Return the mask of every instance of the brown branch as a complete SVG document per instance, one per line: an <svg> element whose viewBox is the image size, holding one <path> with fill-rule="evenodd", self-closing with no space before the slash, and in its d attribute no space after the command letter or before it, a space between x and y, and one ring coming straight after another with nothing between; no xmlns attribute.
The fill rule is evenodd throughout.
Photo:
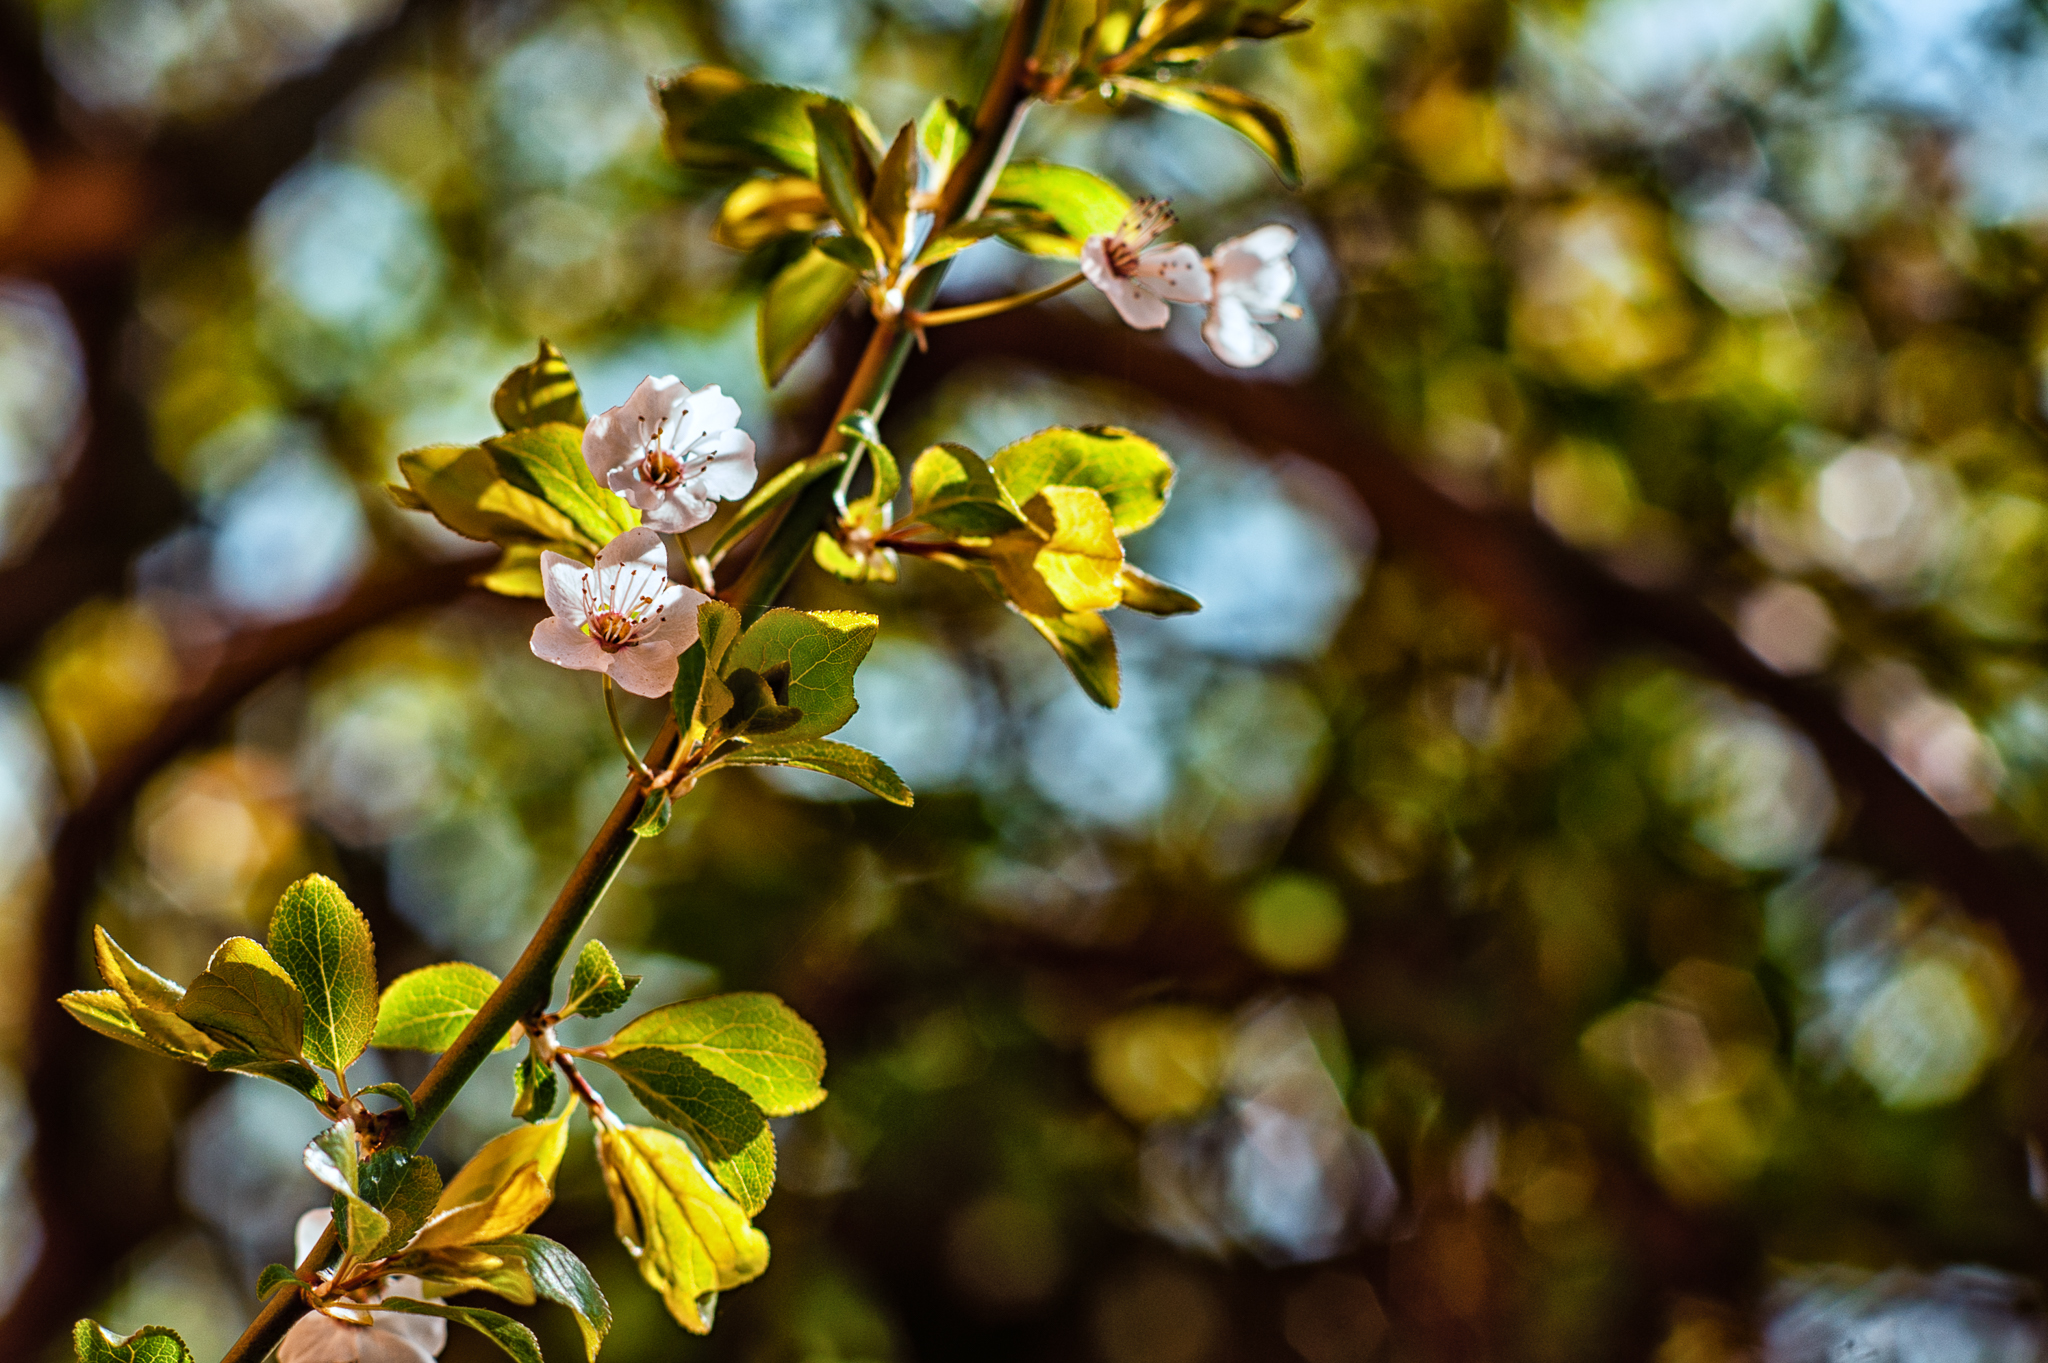
<svg viewBox="0 0 2048 1363"><path fill-rule="evenodd" d="M2048 870L2029 850L1981 846L1844 718L1833 696L1820 685L1780 675L1751 653L1719 617L1690 596L1632 586L1570 547L1525 513L1467 508L1431 484L1355 415L1355 402L1314 385L1294 386L1221 374L1176 353L1157 339L1033 311L951 328L934 337L930 361L914 374L922 389L969 362L1025 360L1050 370L1094 376L1119 375L1166 407L1212 419L1254 449L1304 454L1344 476L1373 512L1388 547L1430 561L1491 605L1504 625L1532 638L1557 662L1582 662L1623 650L1651 647L1770 706L1811 740L1839 784L1850 793L1846 830L1861 855L1894 873L1920 878L1950 893L1969 913L2001 929L2036 999L2048 997Z"/></svg>
<svg viewBox="0 0 2048 1363"><path fill-rule="evenodd" d="M230 642L219 664L191 694L173 704L152 732L116 759L58 828L50 857L49 879L40 909L30 1021L27 1091L34 1123L33 1184L44 1240L34 1268L0 1325L0 1359L35 1358L93 1304L126 1254L179 1215L170 1179L155 1169L117 1177L120 1162L110 1151L96 1111L99 1089L88 1079L106 1066L105 1043L70 1019L55 1002L61 993L86 984L79 943L102 866L116 845L134 799L150 778L193 744L206 739L246 696L279 673L308 664L359 632L411 610L453 600L487 559L467 558L389 572L366 582L336 606L317 615L245 633Z"/></svg>

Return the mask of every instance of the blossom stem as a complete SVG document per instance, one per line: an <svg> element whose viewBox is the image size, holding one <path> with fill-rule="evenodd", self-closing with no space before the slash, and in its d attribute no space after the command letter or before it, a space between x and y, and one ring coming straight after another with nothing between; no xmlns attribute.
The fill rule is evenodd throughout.
<svg viewBox="0 0 2048 1363"><path fill-rule="evenodd" d="M572 1090L590 1109L593 1120L601 1124L607 1124L610 1120L610 1114L602 1098L580 1072L571 1056L558 1050L552 1058L567 1080Z"/></svg>
<svg viewBox="0 0 2048 1363"><path fill-rule="evenodd" d="M654 778L649 768L641 759L625 732L617 709L615 688L610 675L600 674L607 715L614 736L636 777L652 786Z"/></svg>
<svg viewBox="0 0 2048 1363"><path fill-rule="evenodd" d="M512 968L414 1091L414 1116L390 1128L383 1146L414 1152L507 1031L529 1013L546 1008L559 970L591 913L640 839L634 831L652 781L636 770ZM1009 28L975 118L973 139L942 190L935 208L935 232L962 218L966 205L984 203L1029 106L1029 62L1045 26L1052 0L1017 0ZM750 564L723 596L743 609L771 605L810 548L811 540L831 507L832 480L820 479L784 509ZM879 417L914 340L900 316L879 319L819 450L827 455L846 447L836 428L840 420L863 409ZM221 1363L260 1363L307 1308L298 1287L278 1288ZM642 768L666 769L677 763L681 735L671 719L657 732ZM921 308L933 300L946 272L944 261L920 273L910 287L908 305ZM338 1244L332 1224L300 1267L301 1278L310 1278Z"/></svg>
<svg viewBox="0 0 2048 1363"><path fill-rule="evenodd" d="M928 312L910 313L909 320L914 327L928 328L975 320L1023 307L1054 297L1082 282L1086 276L1077 272L1038 290L985 302Z"/></svg>

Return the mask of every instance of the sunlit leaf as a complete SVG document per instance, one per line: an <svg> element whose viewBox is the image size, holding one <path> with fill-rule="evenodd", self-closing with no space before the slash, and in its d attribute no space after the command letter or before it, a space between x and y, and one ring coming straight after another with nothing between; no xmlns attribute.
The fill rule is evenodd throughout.
<svg viewBox="0 0 2048 1363"><path fill-rule="evenodd" d="M985 461L964 445L944 443L929 447L918 456L911 469L912 517L934 528L971 536L992 536L1023 527L1023 515Z"/></svg>
<svg viewBox="0 0 2048 1363"><path fill-rule="evenodd" d="M175 1330L164 1326L145 1326L128 1336L118 1337L92 1320L80 1320L73 1329L73 1344L76 1363L193 1363L193 1356Z"/></svg>
<svg viewBox="0 0 2048 1363"><path fill-rule="evenodd" d="M891 268L901 264L906 254L912 195L916 189L918 171L915 126L905 123L876 168L874 185L868 201L869 235Z"/></svg>
<svg viewBox="0 0 2048 1363"><path fill-rule="evenodd" d="M850 298L858 281L857 272L815 248L777 274L763 295L758 318L759 355L764 373L771 385L779 382L792 364L816 338Z"/></svg>
<svg viewBox="0 0 2048 1363"><path fill-rule="evenodd" d="M182 987L141 965L125 951L103 927L94 926L95 963L103 981L117 997L122 1007L117 1011L95 994L72 995L67 1009L82 1022L105 1035L135 1044L125 1033L129 1026L141 1035L149 1050L202 1065L224 1049L218 1041L177 1015L175 1011L184 994Z"/></svg>
<svg viewBox="0 0 2048 1363"><path fill-rule="evenodd" d="M1120 682L1116 646L1108 624L1099 614L1083 612L1057 616L1025 615L1026 619L1052 644L1071 674L1090 698L1106 708L1116 709L1120 699Z"/></svg>
<svg viewBox="0 0 2048 1363"><path fill-rule="evenodd" d="M715 563L747 534L813 482L843 465L849 456L842 450L813 456L790 464L760 486L744 503L707 552L707 557Z"/></svg>
<svg viewBox="0 0 2048 1363"><path fill-rule="evenodd" d="M296 982L305 1000L305 1054L314 1062L338 1072L356 1060L368 1045L375 1027L378 1004L374 950L368 923L334 881L312 874L287 888L271 918L268 935L269 951Z"/></svg>
<svg viewBox="0 0 2048 1363"><path fill-rule="evenodd" d="M951 99L934 98L916 120L916 134L933 188L943 184L972 141L973 129L971 116Z"/></svg>
<svg viewBox="0 0 2048 1363"><path fill-rule="evenodd" d="M1073 167L1039 161L1026 160L1009 163L1002 171L990 199L989 208L1030 210L1049 218L1055 229L1026 228L1004 233L1006 241L1033 254L1077 258L1088 236L1114 231L1131 207L1131 199L1113 184L1089 172Z"/></svg>
<svg viewBox="0 0 2048 1363"><path fill-rule="evenodd" d="M636 1048L657 1047L688 1055L709 1070L738 1086L768 1115L781 1116L808 1110L824 1100L825 1092L820 1084L827 1057L816 1031L782 1000L767 993L739 992L681 1002L654 1009L629 1023L601 1048L615 1056Z"/></svg>
<svg viewBox="0 0 2048 1363"><path fill-rule="evenodd" d="M432 1215L413 1244L417 1250L476 1244L521 1232L552 1202L554 1179L565 1148L572 1105L556 1118L510 1130L488 1142L447 1184Z"/></svg>
<svg viewBox="0 0 2048 1363"><path fill-rule="evenodd" d="M715 1176L751 1212L764 1203L772 1183L774 1163L773 1141L763 1113L739 1086L713 1073L681 1050L650 1046L629 1048L614 1055L604 1048L593 1049L589 1055L620 1075L650 1114L688 1134Z"/></svg>
<svg viewBox="0 0 2048 1363"><path fill-rule="evenodd" d="M205 970L195 978L176 1008L179 1016L212 1034L225 1047L267 1060L297 1062L301 1055L306 1004L292 978L262 946L247 937L231 937L215 950Z"/></svg>
<svg viewBox="0 0 2048 1363"><path fill-rule="evenodd" d="M766 1269L769 1257L767 1238L750 1224L739 1204L710 1177L682 1139L657 1129L627 1126L616 1130L601 1126L597 1134L599 1164L614 1206L617 1234L637 1261L644 1280L659 1293L674 1319L696 1334L708 1332L717 1293L754 1279Z"/></svg>
<svg viewBox="0 0 2048 1363"><path fill-rule="evenodd" d="M582 453L582 427L560 422L550 423L507 433L484 442L507 480L530 491L569 519L585 547L593 554L619 535L639 525L641 516L624 498L598 483Z"/></svg>
<svg viewBox="0 0 2048 1363"><path fill-rule="evenodd" d="M743 668L765 676L779 667L787 669L787 704L802 711L801 721L782 734L784 742L827 735L843 726L855 714L854 674L873 642L880 623L875 616L855 612L835 611L808 612L778 607L763 614L729 650L719 670L723 676Z"/></svg>
<svg viewBox="0 0 2048 1363"><path fill-rule="evenodd" d="M1175 473L1173 463L1157 445L1130 431L1118 427L1098 426L1080 428L1050 427L999 450L990 463L995 476L1018 506L1025 504L1045 486L1056 485L1091 488L1101 494L1111 510L1116 535L1122 537L1147 527L1163 511Z"/></svg>
<svg viewBox="0 0 2048 1363"><path fill-rule="evenodd" d="M737 71L701 65L655 82L655 98L663 116L664 145L670 156L687 169L711 173L741 173L756 169L784 171L809 178L816 175L814 137L805 109L830 98L814 91L753 82Z"/></svg>
<svg viewBox="0 0 2048 1363"><path fill-rule="evenodd" d="M736 250L749 251L788 235L816 231L828 220L830 209L817 182L805 176L779 176L744 180L728 193L712 230L713 239Z"/></svg>
<svg viewBox="0 0 2048 1363"><path fill-rule="evenodd" d="M555 422L566 423L580 429L587 420L580 389L562 353L545 339L540 339L536 359L513 370L494 392L491 409L501 425L508 432Z"/></svg>
<svg viewBox="0 0 2048 1363"><path fill-rule="evenodd" d="M1127 562L1123 565L1121 577L1121 602L1125 607L1156 616L1170 616L1198 612L1202 603L1190 594L1161 580Z"/></svg>
<svg viewBox="0 0 2048 1363"><path fill-rule="evenodd" d="M313 1176L339 1196L336 1211L340 1224L341 1240L348 1253L361 1260L374 1257L373 1250L391 1234L391 1224L384 1214L361 1195L357 1144L352 1124L340 1121L314 1137L304 1150L303 1163Z"/></svg>
<svg viewBox="0 0 2048 1363"><path fill-rule="evenodd" d="M402 505L420 504L450 530L467 538L500 544L562 544L576 546L583 537L574 522L542 497L509 481L495 458L481 446L435 445L407 451L398 457L398 466L407 483L406 497L393 492Z"/></svg>
<svg viewBox="0 0 2048 1363"><path fill-rule="evenodd" d="M1101 494L1089 487L1067 487L1054 484L1042 488L1024 505L1026 516L1045 538L1030 551L1030 564L1056 601L1058 610L1044 613L1064 613L1106 609L1119 604L1123 555L1109 507ZM1003 571L1012 560L999 554L996 565L1008 588L1010 576ZM1023 534L1013 534L999 543L1029 542Z"/></svg>
<svg viewBox="0 0 2048 1363"><path fill-rule="evenodd" d="M1241 134L1269 158L1288 187L1299 187L1302 178L1297 145L1287 119L1276 109L1251 95L1227 86L1157 82L1121 76L1114 83L1116 88L1171 108L1208 116Z"/></svg>
<svg viewBox="0 0 2048 1363"><path fill-rule="evenodd" d="M439 1317L463 1324L478 1332L519 1363L545 1363L538 1342L527 1327L501 1314L480 1308L451 1306L445 1303L394 1297L388 1297L366 1309Z"/></svg>
<svg viewBox="0 0 2048 1363"><path fill-rule="evenodd" d="M410 971L392 982L380 997L372 1044L387 1048L442 1052L450 1046L500 984L496 976L481 967L465 962L446 962ZM501 1051L513 1044L510 1034L495 1047Z"/></svg>
<svg viewBox="0 0 2048 1363"><path fill-rule="evenodd" d="M615 1011L628 1002L641 980L641 976L625 974L619 967L611 952L601 941L590 939L581 950L573 970L568 999L561 1011L563 1017L575 1014L590 1017L599 1017Z"/></svg>

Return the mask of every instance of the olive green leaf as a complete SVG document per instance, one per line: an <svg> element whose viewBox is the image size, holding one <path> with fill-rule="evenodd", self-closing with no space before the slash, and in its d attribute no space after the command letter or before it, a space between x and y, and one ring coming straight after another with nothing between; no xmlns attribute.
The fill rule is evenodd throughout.
<svg viewBox="0 0 2048 1363"><path fill-rule="evenodd" d="M611 1308L588 1267L568 1247L540 1235L522 1234L474 1247L522 1266L538 1296L569 1308L578 1322L589 1363L593 1363L612 1323Z"/></svg>
<svg viewBox="0 0 2048 1363"><path fill-rule="evenodd" d="M815 1030L776 995L754 992L738 992L681 1002L654 1009L629 1023L599 1049L614 1058L635 1049L656 1048L685 1055L735 1085L768 1115L783 1116L812 1109L827 1096L820 1083L826 1062L825 1049Z"/></svg>
<svg viewBox="0 0 2048 1363"><path fill-rule="evenodd" d="M439 1317L463 1324L483 1335L519 1363L545 1363L537 1339L527 1327L501 1314L480 1308L456 1306L407 1298L387 1297L362 1309Z"/></svg>
<svg viewBox="0 0 2048 1363"><path fill-rule="evenodd" d="M754 1279L766 1269L770 1252L766 1237L750 1224L740 1205L710 1177L684 1140L658 1129L627 1126L617 1129L601 1126L597 1134L598 1160L614 1207L617 1235L637 1261L644 1280L659 1293L673 1318L692 1333L708 1332L717 1293Z"/></svg>
<svg viewBox="0 0 2048 1363"><path fill-rule="evenodd" d="M1040 161L1012 161L1002 171L989 201L990 210L1028 210L1050 221L1049 229L1042 221L1004 233L1004 239L1017 248L1037 255L1077 258L1087 237L1114 231L1133 205L1128 195L1105 179L1078 168Z"/></svg>
<svg viewBox="0 0 2048 1363"><path fill-rule="evenodd" d="M427 510L448 529L463 537L507 546L522 543L577 545L582 537L574 522L536 493L510 482L491 452L479 446L433 445L404 452L397 461L406 486L391 485L392 496L400 505Z"/></svg>
<svg viewBox="0 0 2048 1363"><path fill-rule="evenodd" d="M828 96L812 91L753 82L737 71L701 65L653 83L656 102L663 116L665 148L685 168L709 174L738 174L753 170L785 171L809 178L816 175L814 135L805 112L809 105L830 100Z"/></svg>
<svg viewBox="0 0 2048 1363"><path fill-rule="evenodd" d="M705 556L715 564L748 533L813 482L843 465L849 456L845 450L815 455L788 465L756 489L722 530Z"/></svg>
<svg viewBox="0 0 2048 1363"><path fill-rule="evenodd" d="M665 831L672 819L674 802L670 790L660 790L649 795L631 830L637 837L646 838L657 837Z"/></svg>
<svg viewBox="0 0 2048 1363"><path fill-rule="evenodd" d="M499 985L498 977L481 967L465 962L446 962L410 971L392 982L380 996L371 1044L386 1048L442 1052L450 1046ZM494 1049L503 1051L514 1043L510 1032Z"/></svg>
<svg viewBox="0 0 2048 1363"><path fill-rule="evenodd" d="M778 735L779 744L825 736L843 726L855 714L854 673L875 639L879 624L875 615L840 611L808 612L776 607L763 614L726 652L719 667L720 676L729 680L742 668L766 677L786 668L786 695L777 698L802 712L801 720Z"/></svg>
<svg viewBox="0 0 2048 1363"><path fill-rule="evenodd" d="M815 247L780 272L763 293L757 324L760 361L769 384L778 383L793 363L833 319L853 293L858 281L858 272Z"/></svg>
<svg viewBox="0 0 2048 1363"><path fill-rule="evenodd" d="M515 1070L515 1095L511 1110L511 1116L529 1122L542 1122L553 1116L559 1093L559 1084L554 1066L534 1052L522 1058Z"/></svg>
<svg viewBox="0 0 2048 1363"><path fill-rule="evenodd" d="M523 1258L495 1252L502 1244L411 1249L387 1262L389 1272L414 1275L433 1285L435 1295L445 1297L469 1291L488 1291L522 1305L531 1305L537 1298Z"/></svg>
<svg viewBox="0 0 2048 1363"><path fill-rule="evenodd" d="M355 1091L358 1098L375 1094L391 1098L398 1104L400 1112L409 1120L416 1115L416 1106L410 1090L404 1085L395 1081L387 1081L366 1086Z"/></svg>
<svg viewBox="0 0 2048 1363"><path fill-rule="evenodd" d="M340 1073L363 1053L374 1031L378 1004L374 949L368 922L335 882L322 875L309 875L286 889L271 919L268 934L270 952L291 976L305 999L305 1055L316 1063Z"/></svg>
<svg viewBox="0 0 2048 1363"><path fill-rule="evenodd" d="M154 1032L144 1028L140 1019L148 1014L135 1012L115 990L73 991L60 997L59 1004L77 1021L99 1034L160 1056L205 1065L209 1054L219 1054L219 1044L200 1034L199 1041L212 1050L204 1051L162 1039ZM178 1022L174 1015L156 1014L157 1018L170 1017L173 1022Z"/></svg>
<svg viewBox="0 0 2048 1363"><path fill-rule="evenodd" d="M628 975L621 971L609 949L600 940L592 939L581 949L572 973L568 1000L560 1011L562 1017L580 1014L587 1017L599 1017L615 1011L628 1001L642 979L637 975Z"/></svg>
<svg viewBox="0 0 2048 1363"><path fill-rule="evenodd" d="M750 251L788 235L815 231L827 221L830 209L816 181L804 176L780 176L743 180L729 192L711 231L712 239L735 250Z"/></svg>
<svg viewBox="0 0 2048 1363"><path fill-rule="evenodd" d="M921 267L949 259L970 247L992 237L1000 237L1014 244L1037 237L1049 235L1057 240L1064 241L1057 223L1048 215L1035 210L1007 207L986 210L973 220L953 224L929 237L916 258ZM1064 254L1060 250L1038 254Z"/></svg>
<svg viewBox="0 0 2048 1363"><path fill-rule="evenodd" d="M523 1231L552 1201L554 1179L566 1144L568 1120L574 1105L552 1120L514 1128L485 1144L445 1187L434 1212L412 1245L417 1250L473 1245Z"/></svg>
<svg viewBox="0 0 2048 1363"><path fill-rule="evenodd" d="M193 1356L175 1330L164 1326L145 1326L126 1337L117 1337L104 1327L91 1320L81 1320L74 1326L73 1343L76 1363L193 1363Z"/></svg>
<svg viewBox="0 0 2048 1363"><path fill-rule="evenodd" d="M990 463L996 477L1019 507L1047 485L1091 488L1102 495L1111 510L1116 535L1122 537L1147 527L1163 511L1175 472L1172 461L1154 442L1118 427L1096 426L1080 428L1050 427L999 450Z"/></svg>
<svg viewBox="0 0 2048 1363"><path fill-rule="evenodd" d="M562 353L544 338L539 341L537 359L513 370L494 392L491 409L503 428L508 432L560 421L580 429L588 421L579 387Z"/></svg>
<svg viewBox="0 0 2048 1363"><path fill-rule="evenodd" d="M436 1209L443 1187L439 1170L430 1158L389 1148L361 1161L358 1170L358 1189L363 1200L382 1212L390 1224L387 1234L375 1245L370 1257L385 1257L396 1253L410 1241Z"/></svg>
<svg viewBox="0 0 2048 1363"><path fill-rule="evenodd" d="M618 536L640 524L639 512L621 497L597 482L582 454L582 427L556 421L494 437L484 442L506 479L532 492L569 519L577 531L576 539L592 556Z"/></svg>
<svg viewBox="0 0 2048 1363"><path fill-rule="evenodd" d="M118 998L129 1025L144 1038L146 1049L202 1065L224 1049L219 1042L175 1013L185 991L180 986L143 966L125 951L103 927L94 926L95 963L103 981ZM102 1000L82 1008L66 1005L73 1016L114 1039L132 1041L120 1028L109 1005Z"/></svg>
<svg viewBox="0 0 2048 1363"><path fill-rule="evenodd" d="M845 780L887 801L907 807L914 803L914 794L891 767L879 757L858 748L828 739L810 739L784 745L749 744L721 756L714 766L791 766L815 771Z"/></svg>
<svg viewBox="0 0 2048 1363"><path fill-rule="evenodd" d="M546 545L534 543L516 543L504 546L497 563L471 578L472 584L498 594L517 598L542 599L545 590L539 567L541 553L550 548L574 558L582 556L580 545Z"/></svg>
<svg viewBox="0 0 2048 1363"><path fill-rule="evenodd" d="M868 202L875 188L880 153L858 124L850 107L836 100L811 105L806 111L815 131L818 165L816 178L830 209L848 237L869 242Z"/></svg>
<svg viewBox="0 0 2048 1363"><path fill-rule="evenodd" d="M731 605L713 600L701 603L698 610L699 643L686 652L679 671L678 683L671 696L672 712L687 741L695 742L710 725L716 724L729 712L734 702L732 693L717 673L727 653L743 631L741 613ZM685 676L696 676L695 685L686 689Z"/></svg>
<svg viewBox="0 0 2048 1363"><path fill-rule="evenodd" d="M928 170L928 184L934 187L943 184L972 141L973 129L971 116L954 101L940 97L932 100L915 122L918 146Z"/></svg>
<svg viewBox="0 0 2048 1363"><path fill-rule="evenodd" d="M261 945L244 936L230 937L215 950L205 970L190 985L175 1010L181 1018L207 1031L232 1052L248 1054L263 1060L297 1062L302 1052L305 1003L294 981Z"/></svg>
<svg viewBox="0 0 2048 1363"><path fill-rule="evenodd" d="M612 1054L602 1047L586 1053L620 1075L649 1113L687 1134L721 1183L752 1212L765 1201L772 1182L774 1163L773 1141L764 1115L740 1087L713 1073L682 1051L643 1045Z"/></svg>
<svg viewBox="0 0 2048 1363"><path fill-rule="evenodd" d="M912 196L917 187L918 161L915 124L905 123L876 168L875 183L868 202L869 234L891 270L903 263L907 252Z"/></svg>
<svg viewBox="0 0 2048 1363"><path fill-rule="evenodd" d="M1055 616L1024 616L1053 647L1086 694L1104 708L1116 709L1120 699L1120 681L1115 643L1109 627L1098 613L1080 612Z"/></svg>
<svg viewBox="0 0 2048 1363"><path fill-rule="evenodd" d="M1269 104L1229 86L1201 84L1168 84L1122 76L1113 82L1115 88L1170 108L1207 115L1242 135L1270 159L1286 186L1298 187L1302 180L1298 149L1292 130L1284 116Z"/></svg>
<svg viewBox="0 0 2048 1363"><path fill-rule="evenodd" d="M259 1298L267 1299L276 1288L289 1285L295 1288L303 1285L292 1266L280 1263L271 1263L263 1268L257 1281L256 1291Z"/></svg>
<svg viewBox="0 0 2048 1363"><path fill-rule="evenodd" d="M372 1252L387 1238L392 1228L387 1216L363 1197L360 1188L360 1171L354 1127L346 1121L337 1123L315 1136L305 1149L302 1160L309 1172L337 1195L335 1213L340 1226L342 1243L349 1253L360 1260L375 1257Z"/></svg>
<svg viewBox="0 0 2048 1363"><path fill-rule="evenodd" d="M929 447L917 457L911 468L912 518L936 529L972 536L992 536L1023 527L1025 518L984 460L965 445L942 443Z"/></svg>
<svg viewBox="0 0 2048 1363"><path fill-rule="evenodd" d="M1201 609L1201 602L1190 594L1161 580L1127 562L1123 565L1121 577L1121 603L1127 607L1154 616L1170 616L1196 612Z"/></svg>

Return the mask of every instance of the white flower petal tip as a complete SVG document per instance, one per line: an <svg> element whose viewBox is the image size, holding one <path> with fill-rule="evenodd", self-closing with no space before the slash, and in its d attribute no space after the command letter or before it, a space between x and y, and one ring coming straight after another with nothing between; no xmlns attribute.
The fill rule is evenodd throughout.
<svg viewBox="0 0 2048 1363"><path fill-rule="evenodd" d="M1264 363L1278 350L1276 340L1263 325L1301 315L1301 308L1287 300L1296 286L1296 273L1288 256L1298 239L1296 230L1283 224L1269 224L1219 244L1205 263L1214 288L1201 334L1213 353L1228 366L1247 369Z"/></svg>
<svg viewBox="0 0 2048 1363"><path fill-rule="evenodd" d="M736 426L742 413L738 403L713 384L693 393L674 376L648 377L637 386L625 403L596 415L585 428L582 450L592 474L641 512L646 527L677 534L710 520L718 500L733 500L750 492L756 478L754 441Z"/></svg>
<svg viewBox="0 0 2048 1363"><path fill-rule="evenodd" d="M1214 287L1206 262L1193 247L1183 242L1152 246L1154 239L1175 222L1171 209L1161 200L1140 200L1113 232L1093 235L1084 242L1080 261L1082 274L1107 297L1124 322L1135 329L1152 330L1164 327L1170 316L1169 302L1204 304L1212 299Z"/></svg>
<svg viewBox="0 0 2048 1363"><path fill-rule="evenodd" d="M591 568L549 551L542 554L541 571L551 616L535 626L529 646L537 657L568 669L600 672L634 694L659 698L674 687L680 654L697 640L697 609L709 597L668 578L665 548L655 531L644 526L625 532L607 545Z"/></svg>

